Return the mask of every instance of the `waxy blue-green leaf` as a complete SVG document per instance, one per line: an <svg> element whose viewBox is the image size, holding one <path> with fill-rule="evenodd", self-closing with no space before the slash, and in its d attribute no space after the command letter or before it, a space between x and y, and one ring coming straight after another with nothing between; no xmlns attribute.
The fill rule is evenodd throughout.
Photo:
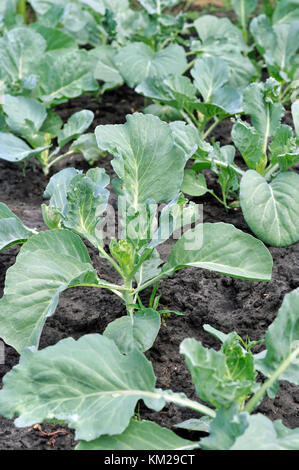
<svg viewBox="0 0 299 470"><path fill-rule="evenodd" d="M230 450L290 450L299 450L299 428L291 429L288 428L283 425L281 420L273 421L261 414L254 415L246 415L247 426L243 433L240 436L236 437L235 443L230 447Z"/></svg>
<svg viewBox="0 0 299 470"><path fill-rule="evenodd" d="M261 241L237 229L233 225L222 223L206 223L199 224L193 229L187 231L175 245L170 254L168 262L164 268L165 271L170 271L192 266L207 269L238 278L265 281L269 281L271 278L273 261L270 253Z"/></svg>
<svg viewBox="0 0 299 470"><path fill-rule="evenodd" d="M82 110L75 113L69 118L67 122L64 126L58 133L58 143L60 147L62 147L72 140L78 138L82 134L88 129L92 122L94 117L94 113L89 110Z"/></svg>
<svg viewBox="0 0 299 470"><path fill-rule="evenodd" d="M202 416L204 417L197 419L195 417L180 423L173 426L175 428L184 429L190 431L204 432L209 433L210 431L210 425L212 420L211 418L207 416Z"/></svg>
<svg viewBox="0 0 299 470"><path fill-rule="evenodd" d="M205 102L212 101L213 94L223 87L225 83L227 83L229 76L229 69L227 63L221 59L217 57L208 57L204 58L197 59L191 71L191 74L194 79L194 84L201 94Z"/></svg>
<svg viewBox="0 0 299 470"><path fill-rule="evenodd" d="M114 342L103 336L96 334L82 336L77 342L73 338L64 339L55 345L39 351L27 349L22 356L20 363L5 377L3 390L0 391L0 414L11 418L15 415L19 416L14 423L19 427L30 426L37 422L41 422L46 419L58 419L66 422L68 426L76 431L76 439L91 441L102 435L116 435L122 433L128 426L138 400L143 398L155 391L155 377L152 367L143 354L136 350L125 356L121 354Z"/></svg>
<svg viewBox="0 0 299 470"><path fill-rule="evenodd" d="M97 232L97 227L103 219L102 215L106 207L109 196L109 192L105 188L109 182L109 178L106 174L104 169L100 168L96 168L88 170L87 175L79 174L70 181L67 188L67 208L65 216L62 221L64 227L68 228L90 241L93 245L97 247L101 239L101 234Z"/></svg>
<svg viewBox="0 0 299 470"><path fill-rule="evenodd" d="M4 35L0 40L0 80L4 80L8 88L12 85L25 79L32 75L34 65L38 63L43 56L46 49L46 42L42 36L26 27L16 27Z"/></svg>
<svg viewBox="0 0 299 470"><path fill-rule="evenodd" d="M185 71L187 64L184 48L176 44L167 47L156 53L151 47L143 43L131 43L121 49L115 57L114 61L124 79L131 88L143 82L148 77L162 77L169 74L175 74L179 75Z"/></svg>
<svg viewBox="0 0 299 470"><path fill-rule="evenodd" d="M260 160L264 155L263 150L263 144L264 144L262 135L258 133L256 129L246 122L238 119L235 123L232 129L231 137L235 145L240 152L249 169L256 169L257 166Z"/></svg>
<svg viewBox="0 0 299 470"><path fill-rule="evenodd" d="M75 152L79 152L82 153L85 159L91 166L102 157L103 152L101 152L97 144L96 138L94 133L88 133L83 135L82 135L75 141L71 145L69 149Z"/></svg>
<svg viewBox="0 0 299 470"><path fill-rule="evenodd" d="M284 364L286 365L285 369L279 376L279 380L286 380L299 386L299 296L299 290L298 288L285 296L281 307L276 318L267 331L265 341L267 350L264 358L256 360L256 366L265 376L269 377L279 368Z"/></svg>
<svg viewBox="0 0 299 470"><path fill-rule="evenodd" d="M227 39L229 43L233 44L240 49L246 49L242 35L242 34L238 27L234 25L228 18L219 18L214 15L202 15L194 22L194 26L201 40L204 42L212 38L223 38Z"/></svg>
<svg viewBox="0 0 299 470"><path fill-rule="evenodd" d="M161 322L159 313L152 309L146 309L134 312L132 318L127 315L115 320L108 325L103 334L105 336L109 338L115 342L121 353L127 354L137 348L140 352L144 352L151 348L159 332Z"/></svg>
<svg viewBox="0 0 299 470"><path fill-rule="evenodd" d="M28 97L20 96L12 96L7 94L3 96L3 109L6 115L6 122L12 131L26 138L36 134L40 129L45 121L47 116L47 112L44 106L36 100Z"/></svg>
<svg viewBox="0 0 299 470"><path fill-rule="evenodd" d="M195 109L198 102L196 95L196 88L188 77L177 75L169 75L163 79L159 78L148 78L136 87L136 92L142 94L147 97L167 103L175 107L180 111L182 107L192 110Z"/></svg>
<svg viewBox="0 0 299 470"><path fill-rule="evenodd" d="M233 8L237 14L239 20L243 28L246 28L247 24L249 20L249 14L255 9L257 2L257 0L232 0L232 4Z"/></svg>
<svg viewBox="0 0 299 470"><path fill-rule="evenodd" d="M0 158L10 162L19 162L31 157L32 156L40 153L48 147L40 147L33 149L28 146L23 140L17 137L10 133L0 132Z"/></svg>
<svg viewBox="0 0 299 470"><path fill-rule="evenodd" d="M67 193L69 185L71 181L76 175L81 174L80 171L73 168L66 168L52 176L45 190L44 194L44 198L50 199L49 205L53 207L64 217L67 212Z"/></svg>
<svg viewBox="0 0 299 470"><path fill-rule="evenodd" d="M48 105L51 105L62 102L68 99L77 97L87 91L94 91L98 89L98 85L94 77L94 67L87 51L83 50L70 49L66 50L62 49L57 51L47 52L36 66L35 71L39 78L37 93L39 98Z"/></svg>
<svg viewBox="0 0 299 470"><path fill-rule="evenodd" d="M222 408L217 411L216 417L210 424L210 435L207 437L200 440L200 447L205 450L229 450L235 442L237 438L244 433L248 426L248 414L243 412L240 413L240 408L238 404L234 404L231 408Z"/></svg>
<svg viewBox="0 0 299 470"><path fill-rule="evenodd" d="M240 344L236 333L231 333L223 344L220 352L213 349L204 348L200 342L190 338L184 340L180 346L180 351L184 356L191 374L196 391L200 399L211 404L217 408L225 407L229 407L236 402L243 403L247 397L251 394L256 383L256 373L254 369L254 363L253 356L250 352L246 352Z"/></svg>
<svg viewBox="0 0 299 470"><path fill-rule="evenodd" d="M38 346L43 327L47 318L54 313L58 303L60 293L72 285L81 283L90 284L97 284L97 275L92 266L86 247L78 236L67 230L52 230L32 236L21 249L15 264L7 271L5 283L4 295L0 301L0 326L1 336L4 341L15 348L19 353L29 346Z"/></svg>
<svg viewBox="0 0 299 470"><path fill-rule="evenodd" d="M253 170L248 170L242 178L240 186L240 203L245 220L255 235L266 243L273 246L289 246L299 240L299 175L292 172L287 172L280 174L272 181L268 183L265 178Z"/></svg>
<svg viewBox="0 0 299 470"><path fill-rule="evenodd" d="M114 436L103 436L93 441L89 442L82 441L77 445L76 450L127 450L177 450L181 451L186 450L190 450L198 447L197 443L182 438L166 428L164 428L153 422L132 420L127 428L122 434Z"/></svg>
<svg viewBox="0 0 299 470"><path fill-rule="evenodd" d="M147 11L150 15L156 14L160 15L165 8L171 8L179 3L179 0L138 0L138 1Z"/></svg>
<svg viewBox="0 0 299 470"><path fill-rule="evenodd" d="M297 55L299 32L299 21L294 21L288 24L282 23L278 23L272 26L268 18L264 15L260 15L251 21L250 29L255 41L257 47L264 56L266 62L273 76L281 81L282 76L286 76L288 81L289 81L297 67Z"/></svg>
<svg viewBox="0 0 299 470"><path fill-rule="evenodd" d="M46 51L50 51L60 49L77 48L77 44L75 39L64 31L44 25L40 23L33 23L30 28L41 35L47 42L47 46Z"/></svg>
<svg viewBox="0 0 299 470"><path fill-rule="evenodd" d="M106 207L108 201L109 193L105 188L109 183L109 178L106 174L104 169L100 168L90 169L85 175L73 168L69 168L61 171L52 177L44 193L44 198L50 198L49 208L61 215L60 224L90 241L93 245L97 247L101 239L101 233L97 231L97 227L103 219L102 215Z"/></svg>
<svg viewBox="0 0 299 470"><path fill-rule="evenodd" d="M113 167L121 181L123 191L130 206L137 211L139 205L149 201L154 203L170 201L176 197L179 192L183 176L183 171L185 164L185 157L183 152L176 147L170 126L154 116L135 113L127 116L127 122L123 125L106 125L98 126L95 131L98 145L102 150L111 152L115 157L112 163Z"/></svg>
<svg viewBox="0 0 299 470"><path fill-rule="evenodd" d="M51 8L55 5L60 5L65 6L68 2L68 0L29 0L29 2L34 10L40 15L44 15Z"/></svg>
<svg viewBox="0 0 299 470"><path fill-rule="evenodd" d="M33 235L33 232L25 226L17 216L4 204L0 202L0 252L12 245L16 244L20 244L24 243L27 239Z"/></svg>
<svg viewBox="0 0 299 470"><path fill-rule="evenodd" d="M251 79L256 73L254 66L248 58L243 56L243 52L248 51L248 47L243 40L242 34L239 28L232 24L228 18L220 18L210 15L204 15L197 19L194 24L201 41L194 41L190 44L192 50L200 52L203 57L218 57L226 62L230 68L229 85L237 89L242 89L247 86Z"/></svg>
<svg viewBox="0 0 299 470"><path fill-rule="evenodd" d="M116 49L111 46L105 45L107 46L100 46L90 51L89 55L93 57L96 62L94 73L94 77L98 80L105 82L102 88L102 92L107 90L112 89L123 84L123 79L114 63L114 58L116 54Z"/></svg>
<svg viewBox="0 0 299 470"><path fill-rule="evenodd" d="M142 264L134 276L138 286L142 285L142 284L158 275L161 271L161 270L160 266L164 263L163 262L157 250L155 249L154 248L149 258L146 259Z"/></svg>
<svg viewBox="0 0 299 470"><path fill-rule="evenodd" d="M182 192L189 195L198 197L204 195L208 190L205 177L202 173L198 173L191 169L187 169L189 170L185 170L184 177L181 188Z"/></svg>
<svg viewBox="0 0 299 470"><path fill-rule="evenodd" d="M268 139L274 135L281 123L282 115L283 117L285 111L283 107L280 103L273 103L270 99L266 99L267 87L269 81L262 83L253 83L247 87L248 88L244 91L243 100L243 109L245 113L250 115L251 121L257 132L262 136L263 140L262 148L264 153L265 153L267 147Z"/></svg>
<svg viewBox="0 0 299 470"><path fill-rule="evenodd" d="M280 0L282 1L277 2L277 4L272 17L273 24L284 24L292 22L296 20L299 20L299 4L298 0Z"/></svg>

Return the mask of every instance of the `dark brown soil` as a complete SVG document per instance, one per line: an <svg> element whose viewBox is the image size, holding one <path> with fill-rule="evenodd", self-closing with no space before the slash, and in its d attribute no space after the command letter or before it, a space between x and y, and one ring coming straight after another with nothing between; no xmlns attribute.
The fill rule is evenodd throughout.
<svg viewBox="0 0 299 470"><path fill-rule="evenodd" d="M244 338L248 335L252 340L263 338L268 326L274 319L286 293L299 286L299 243L287 248L270 248L274 261L273 280L269 283L261 283L238 280L207 271L196 269L184 269L160 284L161 307L183 312L183 317L173 315L166 320L152 349L146 355L152 361L158 380L159 387L185 393L191 398L196 398L188 369L179 353L179 345L184 338L193 337L202 341L205 346L220 347L216 340L203 331L202 327L205 322L225 332L236 331ZM77 288L61 294L59 306L53 317L48 319L41 340L41 348L57 343L61 339L70 336L77 338L88 333L102 333L108 323L125 313L124 306L118 298L107 291L92 290L87 288ZM28 167L24 177L22 169L0 160L0 201L5 203L29 226L44 230L40 206L43 201L42 195L47 183L39 168ZM64 119L77 110L87 108L95 111L96 119L94 125L109 123L124 123L126 114L142 110L143 98L124 87L105 94L100 103L90 97L82 97L60 106L59 111ZM0 418L0 449L72 449L75 445L73 432L68 430L68 434L58 433L53 441L50 436L42 434L39 429L26 428L16 429L12 421ZM274 402L266 398L258 409L272 419L282 419L285 425L292 427L299 426L299 390L284 381ZM234 224L238 228L250 232L239 209L226 212L211 195L195 201L204 204L204 221L215 222L222 221ZM143 418L148 418L168 427L192 417L198 417L194 412L168 405L160 414L149 411L141 404L140 413ZM14 246L0 255L0 296L3 291L5 272L15 261L19 248ZM8 345L5 349L6 361L0 368L0 378L18 363L19 355ZM104 278L110 281L118 281L112 269L90 249L91 256ZM54 170L70 165L87 171L89 165L77 156L68 161L60 163ZM229 143L229 121L218 128L215 137L225 144ZM113 175L108 156L97 165L104 166L107 172ZM65 429L58 426L42 425L42 431L49 432ZM214 176L207 173L210 187L218 191ZM147 304L151 290L142 293L142 298ZM170 248L169 244L162 248L162 256L166 256Z"/></svg>

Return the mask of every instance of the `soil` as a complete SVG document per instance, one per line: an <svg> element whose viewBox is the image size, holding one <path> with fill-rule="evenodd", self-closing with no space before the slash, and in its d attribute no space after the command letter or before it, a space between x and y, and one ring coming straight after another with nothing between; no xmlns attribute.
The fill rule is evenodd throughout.
<svg viewBox="0 0 299 470"><path fill-rule="evenodd" d="M184 316L173 315L166 320L152 349L146 353L156 372L158 387L184 393L191 398L195 398L194 388L187 368L178 348L184 338L193 337L202 341L205 346L219 348L219 343L204 331L202 326L206 323L225 332L237 331L244 339L248 335L252 341L263 338L268 326L273 322L285 294L299 286L299 243L287 248L270 248L274 261L273 277L271 283L261 283L238 280L200 269L191 268L180 271L160 284L159 291L161 295L160 307L182 312ZM61 294L59 305L54 315L48 319L41 340L40 348L55 344L63 338L71 336L76 339L87 333L102 333L108 323L125 314L124 306L118 298L107 291L78 288ZM39 167L27 166L25 176L21 168L0 160L0 201L6 204L30 227L45 231L41 213L42 194L48 182ZM91 109L96 117L93 126L125 122L125 115L143 109L144 99L126 87L104 94L101 103L90 96L80 97L58 107L59 114L65 120L74 112L81 109ZM74 433L65 427L44 424L36 428L16 428L12 421L0 417L0 449L54 449L69 450L75 447ZM299 389L283 381L275 401L265 398L258 410L272 419L281 419L285 425L292 428L299 426ZM239 209L226 211L212 196L208 195L193 201L203 204L204 222L224 221L251 233ZM170 405L160 413L151 412L141 404L139 410L141 417L153 420L169 428L175 424L198 415L192 411ZM0 254L0 295L2 295L6 270L14 263L20 247L12 247ZM88 247L96 267L104 278L112 282L118 281L112 268L96 256L92 248ZM0 379L18 362L19 356L11 347L5 346L5 364L0 366ZM67 166L74 166L85 171L90 167L79 155L60 163L52 170L55 172ZM227 120L215 130L214 137L223 144L229 144L231 122ZM113 175L109 156L96 164L104 167L109 175ZM218 192L214 174L206 171L209 186ZM151 291L147 290L142 293L142 299L147 305ZM164 245L161 254L165 257L171 246L171 242ZM190 437L199 438L198 434L194 433ZM189 437L185 433L181 431L180 436ZM256 353L263 347L258 346Z"/></svg>

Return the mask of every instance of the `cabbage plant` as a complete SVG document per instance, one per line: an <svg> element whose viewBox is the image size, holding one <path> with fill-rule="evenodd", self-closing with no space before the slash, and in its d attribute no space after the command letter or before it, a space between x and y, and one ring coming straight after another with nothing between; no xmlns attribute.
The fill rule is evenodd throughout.
<svg viewBox="0 0 299 470"><path fill-rule="evenodd" d="M32 98L21 96L13 96L6 94L2 98L3 103L2 105L3 113L1 126L1 114L0 117L0 158L13 163L26 162L30 157L35 157L39 162L45 175L48 175L52 166L59 161L76 153L82 153L88 162L92 163L99 158L100 153L96 143L94 135L91 133L83 134L90 126L93 120L94 116L93 112L89 110L82 110L73 114L64 125L59 115L53 111L49 110L40 102ZM69 142L73 142L66 152L62 150ZM57 145L53 148L53 142L57 138Z"/></svg>
<svg viewBox="0 0 299 470"><path fill-rule="evenodd" d="M17 416L15 423L17 427L30 426L38 422L56 420L63 421L76 432L75 438L80 441L77 450L186 450L190 449L215 450L299 450L299 428L289 429L279 420L273 421L255 410L265 395L274 400L279 388L279 379L298 385L299 325L298 318L299 288L286 295L275 320L269 327L265 337L265 348L260 354L253 354L252 349L258 342L244 340L235 332L226 335L205 324L205 329L220 340L222 347L218 350L205 348L200 341L188 337L180 344L180 352L184 357L192 378L198 400L191 400L183 393L175 393L170 390L158 389L152 365L141 352L136 349L124 355L111 338L97 334L85 335L76 341L72 338L64 339L57 344L38 351L34 348L26 348L19 363L4 378L4 385L0 393L0 413L9 419ZM134 416L135 408L140 399L149 408L159 412L169 403L194 410L194 418L173 427L204 432L208 435L198 441L183 439L173 432L150 421L146 421ZM257 371L263 375L263 382L257 381Z"/></svg>
<svg viewBox="0 0 299 470"><path fill-rule="evenodd" d="M44 220L51 230L36 233L26 227L3 203L0 207L0 250L12 245L26 242L21 249L14 266L7 271L4 294L0 302L0 330L2 339L20 352L29 346L38 346L45 320L55 312L61 291L80 286L108 289L117 295L125 304L127 315L109 324L103 335L115 340L120 349L126 353L136 348L142 351L149 349L153 343L159 330L161 313L157 312L158 300L156 293L158 283L164 278L185 267L197 267L244 279L267 281L271 279L272 257L262 242L228 224L220 223L200 223L200 212L195 204L186 205L186 200L179 194L189 150L173 127L153 116L136 113L128 116L126 124L97 126L96 137L99 148L114 155L112 165L117 176L111 183L118 198L119 232L114 231L116 222L110 206L107 207L109 178L103 169L97 168L91 169L85 174L73 168L67 168L52 176L45 192L45 197L50 198L49 205L43 205ZM94 268L82 238L97 250L98 254L114 267L122 282L116 285L101 277ZM186 225L196 227L187 229L173 246L167 260L162 260L158 247ZM139 293L149 287L153 289L149 305L145 307L139 302ZM166 204L162 209L157 206L162 203Z"/></svg>
<svg viewBox="0 0 299 470"><path fill-rule="evenodd" d="M191 169L186 171L182 189L187 194L194 196L201 196L208 191L204 175L200 171L205 168L210 168L218 174L218 181L221 187L224 206L229 207L227 200L233 194L235 199L239 199L243 214L251 230L263 241L274 246L287 246L299 241L298 206L298 197L299 177L294 171L288 171L299 161L298 146L298 99L292 106L294 128L281 122L285 114L285 108L274 99L279 94L280 86L272 77L265 82L252 83L245 90L243 96L243 111L250 119L251 123L239 116L235 119L231 134L234 145L239 151L247 167L247 172L235 163L235 147L230 145L223 146L207 144L201 141L194 131L189 131L189 143L197 145L198 151L191 157L196 160Z"/></svg>

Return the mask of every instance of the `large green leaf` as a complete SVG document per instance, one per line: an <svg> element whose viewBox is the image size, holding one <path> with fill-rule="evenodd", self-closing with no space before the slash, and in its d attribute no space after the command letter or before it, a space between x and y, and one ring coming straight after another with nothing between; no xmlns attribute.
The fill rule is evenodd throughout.
<svg viewBox="0 0 299 470"><path fill-rule="evenodd" d="M46 108L38 101L28 97L19 96L15 97L7 94L3 96L3 110L7 116L6 122L12 131L26 138L30 137L39 131L43 124L47 116Z"/></svg>
<svg viewBox="0 0 299 470"><path fill-rule="evenodd" d="M201 94L205 102L211 101L213 94L223 87L228 80L229 76L229 68L226 62L221 59L217 57L207 57L205 58L197 59L192 70L191 69L191 74L194 79L194 84Z"/></svg>
<svg viewBox="0 0 299 470"><path fill-rule="evenodd" d="M267 81L266 84L260 83L254 83L248 86L244 92L243 101L243 108L245 113L250 115L252 123L255 128L260 135L263 136L263 148L265 152L269 137L273 136L280 125L282 116L283 116L285 111L283 107L280 103L276 103L266 98L267 88Z"/></svg>
<svg viewBox="0 0 299 470"><path fill-rule="evenodd" d="M75 152L79 152L82 153L85 159L91 165L92 165L101 158L102 154L97 144L96 138L94 133L89 133L82 135L75 141L71 144L70 149Z"/></svg>
<svg viewBox="0 0 299 470"><path fill-rule="evenodd" d="M104 169L100 168L90 169L85 175L73 168L67 168L52 176L43 196L50 199L50 203L47 209L43 208L46 213L50 211L60 215L60 224L90 241L97 248L101 240L101 233L97 230L97 226L103 220L102 215L106 207L108 201L109 193L105 188L109 183L109 178L106 174Z"/></svg>
<svg viewBox="0 0 299 470"><path fill-rule="evenodd" d="M231 333L223 344L220 352L213 349L204 348L200 342L190 338L184 340L181 344L180 351L184 356L191 374L193 382L195 386L197 394L203 401L208 402L217 408L224 407L230 407L233 403L238 402L242 403L251 394L256 383L256 373L254 369L254 364L253 355L242 348L236 333Z"/></svg>
<svg viewBox="0 0 299 470"><path fill-rule="evenodd" d="M216 417L210 424L210 436L200 440L200 447L205 450L229 450L235 442L236 438L244 433L248 425L246 413L240 413L240 408L237 403L230 408L222 408L217 411Z"/></svg>
<svg viewBox="0 0 299 470"><path fill-rule="evenodd" d="M36 67L36 74L39 76L38 91L39 98L48 105L58 103L70 98L74 98L82 94L87 91L93 91L97 89L98 85L93 75L93 65L87 51L83 50L68 49L68 50L61 49L53 52L46 53L41 61Z"/></svg>
<svg viewBox="0 0 299 470"><path fill-rule="evenodd" d="M233 126L231 135L234 143L240 152L249 169L256 169L257 166L260 160L264 155L263 150L263 139L260 133L258 133L256 129L248 124L247 122L238 119Z"/></svg>
<svg viewBox="0 0 299 470"><path fill-rule="evenodd" d="M113 154L115 158L112 163L113 167L121 181L122 190L131 206L137 211L139 205L148 202L156 203L169 201L176 197L179 191L183 177L183 169L185 165L185 157L183 152L176 147L170 126L154 116L135 113L127 116L127 122L123 125L110 125L98 126L95 131L98 144L100 148Z"/></svg>
<svg viewBox="0 0 299 470"><path fill-rule="evenodd" d="M27 346L38 346L42 330L47 317L53 314L58 304L59 294L71 285L80 283L79 279L86 284L97 284L97 275L91 264L87 249L79 237L66 230L53 230L33 235L21 249L16 262L7 272L5 284L4 295L0 301L0 326L1 336L6 343L11 345L20 352Z"/></svg>
<svg viewBox="0 0 299 470"><path fill-rule="evenodd" d="M114 63L114 58L116 54L116 50L111 46L100 46L91 50L88 54L93 56L96 63L94 77L98 80L105 82L102 88L102 91L108 90L114 88L123 84L123 79Z"/></svg>
<svg viewBox="0 0 299 470"><path fill-rule="evenodd" d="M121 435L111 436L103 436L93 441L89 442L81 441L76 448L76 450L144 450L180 450L178 451L189 450L198 447L197 443L183 439L171 431L166 428L161 427L154 422L146 421L140 421L132 420L126 430Z"/></svg>
<svg viewBox="0 0 299 470"><path fill-rule="evenodd" d="M207 223L197 225L195 229L188 230L175 245L170 254L169 260L164 269L166 271L176 270L185 267L192 266L207 269L238 278L266 281L271 280L272 266L273 263L271 255L262 242L236 228L230 224L220 223Z"/></svg>
<svg viewBox="0 0 299 470"><path fill-rule="evenodd" d="M0 251L1 251L15 244L20 244L24 242L34 234L31 230L24 226L20 219L4 204L0 202Z"/></svg>
<svg viewBox="0 0 299 470"><path fill-rule="evenodd" d="M292 22L295 20L299 20L299 5L298 0L282 0L278 2L277 3L272 19L274 24L284 24Z"/></svg>
<svg viewBox="0 0 299 470"><path fill-rule="evenodd" d="M33 23L30 27L36 32L40 34L46 40L47 44L46 51L56 50L58 49L77 48L77 44L74 38L69 35L63 31L58 29L49 27L39 23Z"/></svg>
<svg viewBox="0 0 299 470"><path fill-rule="evenodd" d="M103 334L115 342L121 352L126 354L134 350L135 348L142 352L144 352L151 348L156 338L160 328L160 314L152 309L146 309L135 312L131 319L130 315L124 316L110 323Z"/></svg>
<svg viewBox="0 0 299 470"><path fill-rule="evenodd" d="M139 43L132 43L122 48L115 57L114 61L124 79L131 88L143 82L148 77L162 77L169 74L176 74L180 75L187 68L187 63L184 49L180 46L176 44L170 46L157 52L157 53L147 45L141 42Z"/></svg>
<svg viewBox="0 0 299 470"><path fill-rule="evenodd" d="M64 226L74 231L88 240L97 247L100 242L101 235L97 231L97 227L103 219L102 215L106 207L109 196L109 192L105 188L109 182L109 178L102 167L88 170L86 175L80 174L74 177L70 182L67 189L67 211L62 222Z"/></svg>
<svg viewBox="0 0 299 470"><path fill-rule="evenodd" d="M104 434L113 435L122 433L126 429L133 414L138 400L146 397L148 392L154 392L155 378L152 366L142 354L136 350L125 356L121 354L112 340L100 335L94 334L82 336L78 341L70 338L61 341L57 344L39 351L28 349L23 354L19 365L6 375L3 388L0 392L0 414L11 418L15 415L19 416L14 423L19 427L28 426L46 419L56 419L65 421L70 427L76 430L76 439L91 441Z"/></svg>
<svg viewBox="0 0 299 470"><path fill-rule="evenodd" d="M77 175L82 173L82 172L73 168L66 168L52 176L46 188L43 196L50 199L50 206L54 207L56 211L65 217L67 212L67 193L69 185L72 179Z"/></svg>
<svg viewBox="0 0 299 470"><path fill-rule="evenodd" d="M285 296L281 307L276 318L267 331L265 340L267 351L265 357L260 359L256 360L257 367L264 375L268 377L274 373L283 364L287 365L283 373L280 374L279 379L288 381L299 386L299 352L298 348L299 340L299 288ZM295 355L291 362L291 358L297 347L297 359Z"/></svg>
<svg viewBox="0 0 299 470"><path fill-rule="evenodd" d="M205 194L208 190L205 177L202 173L198 173L191 169L187 169L189 170L185 170L184 177L181 189L184 193L189 195L196 196L201 196Z"/></svg>
<svg viewBox="0 0 299 470"><path fill-rule="evenodd" d="M28 146L23 140L17 137L10 133L0 132L0 159L6 160L10 162L18 162L26 159L34 155L41 153L46 147L40 147L33 149Z"/></svg>
<svg viewBox="0 0 299 470"><path fill-rule="evenodd" d="M162 11L166 8L170 8L174 6L179 3L179 0L138 0L141 5L146 9L149 14L161 14Z"/></svg>
<svg viewBox="0 0 299 470"><path fill-rule="evenodd" d="M39 62L45 51L46 47L46 42L42 36L26 27L18 27L11 30L0 39L0 79L6 81L8 88L15 83L22 81L33 74L33 66Z"/></svg>
<svg viewBox="0 0 299 470"><path fill-rule="evenodd" d="M177 75L169 75L163 79L152 77L148 78L136 87L136 92L144 95L152 99L158 100L176 107L180 112L182 107L192 110L194 109L199 101L196 97L196 88L188 77Z"/></svg>
<svg viewBox="0 0 299 470"><path fill-rule="evenodd" d="M298 217L299 209L299 175L292 172L286 172L278 175L272 182L268 183L265 178L253 170L248 170L242 178L240 188L240 202L244 217L247 223L256 236L270 245L277 246L287 246L299 241L299 221Z"/></svg>
<svg viewBox="0 0 299 470"><path fill-rule="evenodd" d="M75 113L69 118L67 122L64 126L58 133L58 142L60 147L62 147L72 140L78 138L82 134L88 129L92 122L94 117L94 113L89 110L82 110Z"/></svg>
<svg viewBox="0 0 299 470"><path fill-rule="evenodd" d="M261 414L255 414L257 415L247 416L248 427L246 429L243 434L236 438L235 443L230 448L230 450L299 450L299 428L291 429L284 426L280 420L274 421L274 422Z"/></svg>
<svg viewBox="0 0 299 470"><path fill-rule="evenodd" d="M234 9L237 14L239 20L243 27L246 27L247 24L249 19L249 14L255 9L257 2L257 0L232 0L232 5Z"/></svg>

